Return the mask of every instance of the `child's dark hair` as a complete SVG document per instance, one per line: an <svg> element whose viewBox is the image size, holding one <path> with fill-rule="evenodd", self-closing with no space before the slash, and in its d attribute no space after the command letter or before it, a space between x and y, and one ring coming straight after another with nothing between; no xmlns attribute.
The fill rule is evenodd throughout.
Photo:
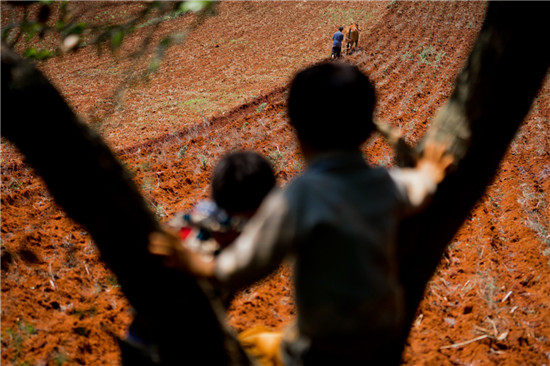
<svg viewBox="0 0 550 366"><path fill-rule="evenodd" d="M257 209L265 197L274 187L276 182L275 175L270 162L260 155L254 152L248 151L241 151L231 153L223 157L215 167L212 179L212 198L219 207L231 213L238 212L245 212Z"/></svg>
<svg viewBox="0 0 550 366"><path fill-rule="evenodd" d="M355 66L339 63L323 63L307 68L296 75L291 83L288 101L288 110L291 123L296 130L300 141L317 150L348 150L358 148L360 144L366 140L375 127L372 120L374 106L376 101L374 88L368 78Z"/></svg>

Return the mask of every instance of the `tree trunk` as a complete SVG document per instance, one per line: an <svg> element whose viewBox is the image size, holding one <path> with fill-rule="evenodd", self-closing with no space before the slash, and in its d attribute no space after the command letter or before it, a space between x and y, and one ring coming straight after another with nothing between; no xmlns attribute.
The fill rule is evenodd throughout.
<svg viewBox="0 0 550 366"><path fill-rule="evenodd" d="M2 45L2 134L13 142L25 156L28 162L44 180L48 188L61 207L75 220L87 228L100 251L102 258L116 275L122 290L136 311L147 334L160 343L160 351L165 364L181 363L183 358L194 364L223 365L232 364L231 358L239 359L236 344L219 321L214 309L195 279L190 276L165 268L160 259L147 253L148 236L159 227L133 182L104 142L76 117L59 93L34 66Z"/></svg>
<svg viewBox="0 0 550 366"><path fill-rule="evenodd" d="M407 303L407 322L411 326L428 281L433 274L447 245L452 239L493 177L506 150L527 113L547 72L550 60L550 29L547 23L550 7L548 2L490 2L485 22L465 67L458 76L456 87L448 103L434 121L418 149L420 151L427 141L437 141L451 143L448 151L455 156L455 170L442 182L432 203L426 211L402 222L399 232L399 245L401 280L405 288ZM404 335L403 342L408 334L410 327Z"/></svg>

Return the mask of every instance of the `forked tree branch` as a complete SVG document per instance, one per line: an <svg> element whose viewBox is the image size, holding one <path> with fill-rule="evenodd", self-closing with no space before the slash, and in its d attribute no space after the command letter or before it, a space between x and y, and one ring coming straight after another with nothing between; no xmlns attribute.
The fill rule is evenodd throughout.
<svg viewBox="0 0 550 366"><path fill-rule="evenodd" d="M407 307L407 322L411 326L427 284L434 272L446 247L467 217L474 205L494 176L506 150L527 113L547 73L550 62L550 29L547 24L550 2L490 2L484 24L465 67L458 76L456 87L448 103L436 118L419 147L420 152L427 141L437 141L449 144L448 151L455 156L456 168L441 184L431 205L425 212L403 221L399 231L399 247L401 279L406 291ZM402 338L404 342L408 333L408 328Z"/></svg>

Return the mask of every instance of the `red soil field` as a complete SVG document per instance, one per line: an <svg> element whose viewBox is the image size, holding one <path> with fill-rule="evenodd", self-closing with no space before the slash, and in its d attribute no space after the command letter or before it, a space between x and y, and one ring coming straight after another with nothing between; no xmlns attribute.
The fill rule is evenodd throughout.
<svg viewBox="0 0 550 366"><path fill-rule="evenodd" d="M102 135L131 174L160 221L208 196L210 170L226 151L251 148L265 154L275 165L279 184L283 186L305 168L286 117L285 104L286 86L295 71L328 57L335 27L357 21L361 30L358 50L341 61L356 64L371 78L379 94L376 116L400 128L410 144L417 143L453 90L454 80L467 57L483 21L487 3L479 2L226 2L219 5L217 13L192 30L184 42L169 49L158 72L145 81L138 78L147 61L132 62L127 56L154 27L144 27L125 40L122 51L99 55L90 47L37 64L78 114ZM450 245L428 287L405 350L403 365L542 365L550 363L550 130L549 125L550 83L548 76L526 119L500 167L496 176ZM2 139L1 214L1 359L3 365L117 365L121 359L113 335L122 337L131 320L130 308L111 272L104 266L89 235L56 205L43 183L10 143ZM228 310L227 321L237 332L256 324L281 329L295 317L289 266L282 266L276 273L240 293ZM76 5L80 15L89 21L113 16L113 21L129 16L143 5L89 2ZM391 148L376 135L362 147L371 165L394 165ZM193 15L161 22L153 39L185 29L193 23ZM3 25L18 17L2 2Z"/></svg>

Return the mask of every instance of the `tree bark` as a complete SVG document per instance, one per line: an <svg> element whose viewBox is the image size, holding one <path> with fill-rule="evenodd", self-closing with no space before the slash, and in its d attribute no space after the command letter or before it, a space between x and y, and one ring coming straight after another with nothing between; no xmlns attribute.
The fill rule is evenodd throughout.
<svg viewBox="0 0 550 366"><path fill-rule="evenodd" d="M135 185L114 155L100 138L77 118L59 93L33 65L2 45L2 135L11 140L25 156L28 162L43 179L58 204L76 221L86 227L99 249L102 258L116 275L122 290L139 316L140 326L146 328L145 333L159 343L164 365L179 363L184 359L194 364L225 365L241 362L237 343L228 334L219 317L195 279L185 274L165 268L159 258L147 253L148 235L158 229L158 224L149 210Z"/></svg>
<svg viewBox="0 0 550 366"><path fill-rule="evenodd" d="M484 24L465 67L459 74L455 89L449 101L436 118L416 152L420 152L427 141L437 141L449 144L448 151L455 156L455 170L441 183L430 207L422 213L402 222L399 232L399 247L401 280L405 288L407 305L406 314L408 325L412 325L419 303L423 297L427 282L433 274L447 245L452 239L494 176L500 162L525 116L545 77L550 61L550 29L547 25L550 3L544 2L490 2ZM410 326L402 337L405 342Z"/></svg>

